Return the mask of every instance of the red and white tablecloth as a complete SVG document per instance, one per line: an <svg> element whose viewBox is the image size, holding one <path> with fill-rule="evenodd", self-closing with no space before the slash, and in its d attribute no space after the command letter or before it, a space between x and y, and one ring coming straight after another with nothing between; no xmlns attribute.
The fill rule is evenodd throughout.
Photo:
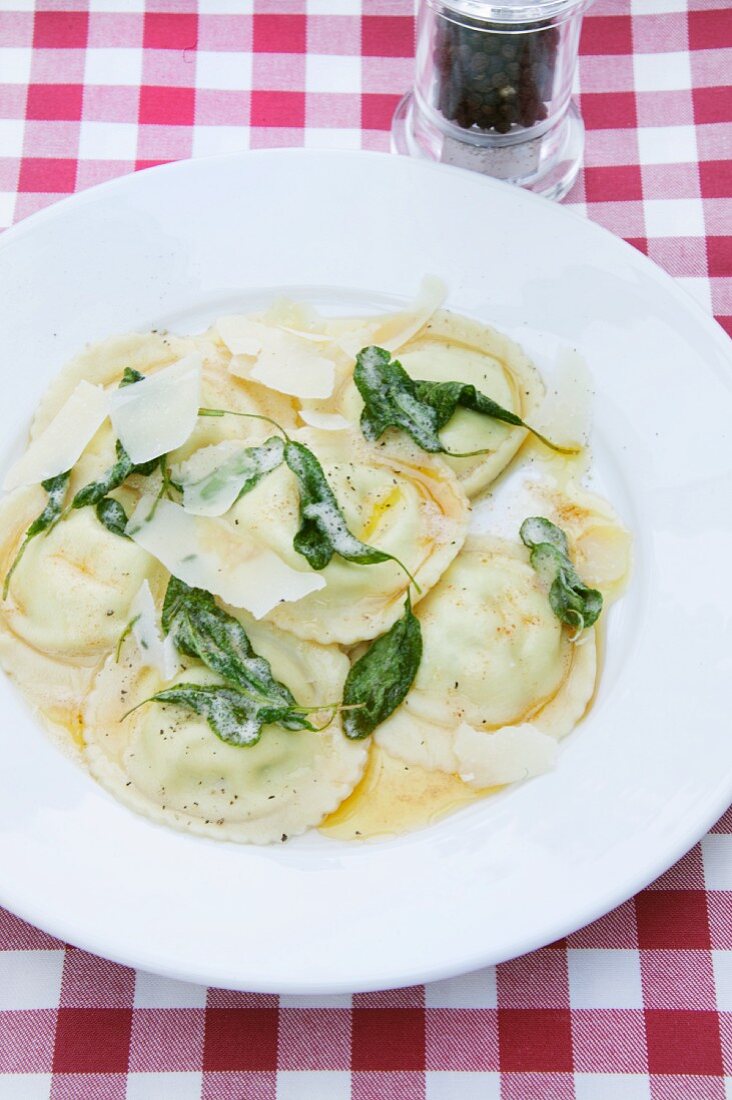
<svg viewBox="0 0 732 1100"><path fill-rule="evenodd" d="M236 993L176 983L99 960L0 912L0 1100L441 1100L732 1100L732 811L687 857L648 889L598 922L562 941L513 962L430 986L365 995L301 998ZM6 226L70 192L166 160L275 145L388 149L390 119L400 95L411 82L414 28L409 0L0 0L0 226ZM732 0L598 0L585 21L576 91L588 131L584 172L566 202L649 253L732 331Z"/></svg>

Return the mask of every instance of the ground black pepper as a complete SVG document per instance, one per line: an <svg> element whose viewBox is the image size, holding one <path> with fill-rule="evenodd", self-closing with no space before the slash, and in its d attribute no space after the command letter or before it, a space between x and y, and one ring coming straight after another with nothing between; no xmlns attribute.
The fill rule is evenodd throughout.
<svg viewBox="0 0 732 1100"><path fill-rule="evenodd" d="M480 130L506 134L514 126L529 127L547 118L547 104L551 96L559 36L557 28L547 23L512 24L509 34L504 25L478 20L458 24L442 17L437 23L434 60L438 79L437 107L445 118L465 129L476 127Z"/></svg>

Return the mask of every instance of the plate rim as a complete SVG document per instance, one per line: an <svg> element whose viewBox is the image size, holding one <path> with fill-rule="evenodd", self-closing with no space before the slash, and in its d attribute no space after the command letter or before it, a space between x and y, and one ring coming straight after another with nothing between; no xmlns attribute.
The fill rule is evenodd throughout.
<svg viewBox="0 0 732 1100"><path fill-rule="evenodd" d="M278 148L246 151L175 161L123 175L65 197L20 221L0 235L0 251L57 217L63 217L66 210L93 201L99 195L127 188L136 175L185 173L192 166L207 162L246 162L253 159L361 160L365 157L387 163L396 160L394 154L356 150L308 150L296 148ZM720 784L718 795L705 801L706 812L697 815L693 829L679 829L673 845L665 845L662 856L647 859L628 890L609 889L584 909L578 923L577 912L568 922L560 922L551 936L547 937L545 928L527 947L524 937L519 953L524 954L583 927L633 896L669 867L702 838L728 807L732 798L732 783ZM662 268L621 238L579 212L489 177L481 177L483 186L504 193L513 192L517 200L543 204L544 209L560 210L560 219L569 215L592 234L599 232L603 240L609 238L632 252L635 264L653 271L653 277L696 318L716 341L729 361L732 346L724 329L689 292ZM94 939L85 938L80 947L124 965L199 984L223 984L219 976L213 981L205 967L178 968L159 964L152 959L139 962L144 953L137 951L131 955L108 946L103 933ZM448 962L432 967L420 974L409 974L397 980L375 978L373 983L359 984L357 988L363 991L397 987L438 980L516 957L516 950L510 950L497 956L487 946L484 954L468 961ZM23 919L54 936L72 943L77 942L63 919L54 920L30 906L18 905L7 894L3 880L0 875L0 902ZM331 981L321 986L308 980L292 982L288 987L278 982L277 992L288 994L322 994L354 991L353 982L345 981L341 986ZM412 161L423 172L448 172L475 180L475 174L459 167ZM273 992L272 985L249 981L245 984L230 981L226 988Z"/></svg>
<svg viewBox="0 0 732 1100"><path fill-rule="evenodd" d="M573 208L494 177L480 174L466 168L374 150L309 149L285 146L280 147L252 149L179 159L134 170L63 196L8 227L0 233L0 251L47 220L72 206L81 205L97 196L129 185L131 180L152 175L173 174L199 164L239 162L252 159L318 159L354 160L366 158L383 162L405 161L411 165L419 165L419 170L443 175L449 173L459 178L481 179L483 186L504 194L513 193L518 199L560 212L560 217L568 216L605 240L610 239L627 251L642 267L652 269L666 284L714 333L721 346L729 352L731 338L713 314L708 313L696 298L660 265L620 236Z"/></svg>
<svg viewBox="0 0 732 1100"><path fill-rule="evenodd" d="M291 996L322 996L376 992L428 984L470 973L511 961L545 947L586 927L630 900L673 866L696 845L732 804L732 783L729 792L725 788L718 805L714 803L713 811L704 816L701 831L694 830L695 839L688 843L686 833L680 838L670 862L666 855L649 862L639 874L630 891L623 890L620 894L609 889L600 901L586 907L578 924L576 916L566 921L558 921L551 935L542 934L527 942L524 938L520 949L511 948L497 953L489 951L474 956L467 962L463 958L415 972L398 979L387 978L359 981L357 985L350 981L318 983L308 980L277 983L276 989L267 981L241 981L210 977L211 971L203 967L160 964L152 958L146 961L144 953L139 951L131 953L108 947L103 936L78 942L72 932L66 935L64 920L46 922L45 917L37 918L32 907L20 907L5 901L5 892L0 884L0 906L44 933L72 946L131 969L139 970L173 980L214 988L221 988L234 991ZM221 843L208 838L195 838L215 844ZM159 829L166 827L154 822Z"/></svg>

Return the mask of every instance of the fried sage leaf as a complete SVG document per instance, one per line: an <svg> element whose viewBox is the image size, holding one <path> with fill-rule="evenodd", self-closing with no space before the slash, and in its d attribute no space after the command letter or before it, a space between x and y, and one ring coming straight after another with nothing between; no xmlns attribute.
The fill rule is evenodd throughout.
<svg viewBox="0 0 732 1100"><path fill-rule="evenodd" d="M144 380L145 375L133 368L125 367L122 378L119 384L118 388L123 388L126 386Z"/></svg>
<svg viewBox="0 0 732 1100"><path fill-rule="evenodd" d="M432 453L446 453L438 435L439 421L437 411L417 396L415 384L398 360L392 360L390 352L376 346L371 346L361 350L357 355L354 373L354 381L364 402L360 423L363 436L370 441L376 441L389 428L398 428L406 432L423 450Z"/></svg>
<svg viewBox="0 0 732 1100"><path fill-rule="evenodd" d="M377 439L389 428L398 428L405 431L423 449L431 453L441 453L461 457L443 446L438 433L451 419L459 406L514 426L524 427L550 448L560 453L575 454L578 448L558 446L523 421L518 415L504 408L469 384L460 382L432 382L412 379L397 360L392 360L390 353L373 345L362 350L357 357L353 379L365 403L360 423L364 437L372 441ZM483 452L466 452L463 457Z"/></svg>
<svg viewBox="0 0 732 1100"><path fill-rule="evenodd" d="M536 517L526 518L520 527L520 536L525 545L530 549L534 546L544 543L550 544L564 557L569 558L569 544L565 532L559 527L544 517Z"/></svg>
<svg viewBox="0 0 732 1100"><path fill-rule="evenodd" d="M437 382L415 380L414 384L417 397L436 411L438 420L438 428L444 427L452 417L458 406L506 423L510 425L524 427L551 450L563 454L576 454L580 448L573 446L561 446L551 441L528 424L516 414L504 408L478 390L471 384L453 381Z"/></svg>
<svg viewBox="0 0 732 1100"><path fill-rule="evenodd" d="M126 529L128 518L123 506L116 499L109 497L104 497L95 505L95 512L98 519L111 533L127 538Z"/></svg>
<svg viewBox="0 0 732 1100"><path fill-rule="evenodd" d="M350 739L364 739L397 708L406 696L415 678L421 661L423 644L420 622L412 612L410 599L407 595L404 615L387 632L372 643L366 652L351 668L344 687L343 729Z"/></svg>
<svg viewBox="0 0 732 1100"><path fill-rule="evenodd" d="M136 465L132 463L119 439L116 443L116 461L101 478L82 487L73 497L68 510L94 506L99 521L109 530L118 535L124 535L125 514L122 505L110 498L106 499L109 493L120 486L131 473L149 476L159 464L159 459ZM50 496L43 511L29 527L17 555L5 577L3 588L3 600L7 597L11 577L31 540L38 534L49 531L64 515L64 508L71 472L67 471L41 483ZM141 381L145 376L132 368L125 368L119 388Z"/></svg>
<svg viewBox="0 0 732 1100"><path fill-rule="evenodd" d="M114 529L101 517L106 516L108 520L112 513L108 507L103 508L100 513L98 506L113 490L117 488L133 473L148 477L160 464L159 458L140 464L133 464L120 440L115 443L116 461L100 478L87 484L77 491L71 502L70 509L79 509L93 505L97 510L97 515L101 522L111 530ZM118 388L122 388L143 380L145 376L137 370L126 367Z"/></svg>
<svg viewBox="0 0 732 1100"><path fill-rule="evenodd" d="M365 565L393 560L389 554L363 543L350 532L319 461L310 449L301 443L288 440L284 451L286 463L297 479L300 498L300 526L293 543L296 550L306 558L313 569L320 570L326 567L335 553L349 561Z"/></svg>
<svg viewBox="0 0 732 1100"><path fill-rule="evenodd" d="M97 480L89 483L81 488L74 496L71 503L71 509L78 509L89 506L95 506L112 491L117 488L132 474L139 474L148 477L160 464L160 459L156 458L143 464L133 464L121 442L117 439L115 447L117 458L116 462Z"/></svg>
<svg viewBox="0 0 732 1100"><path fill-rule="evenodd" d="M59 519L62 513L70 479L70 470L41 482L42 488L48 493L48 500L43 510L29 526L19 549L5 577L3 588L3 599L7 598L11 577L21 560L29 543L38 535L49 530Z"/></svg>
<svg viewBox="0 0 732 1100"><path fill-rule="evenodd" d="M183 653L197 658L229 683L246 692L263 707L278 711L281 716L277 719L286 729L297 730L313 728L303 714L298 712L298 704L288 688L274 678L269 662L254 651L244 628L240 622L217 605L212 595L204 590L190 587L172 575L167 588L162 611L162 626L166 634L172 633L177 648Z"/></svg>
<svg viewBox="0 0 732 1100"><path fill-rule="evenodd" d="M178 486L183 494L183 506L196 514L220 514L253 489L266 475L279 467L284 459L284 444L282 438L273 435L262 444L236 451L203 476L195 479L185 469L185 463L178 475ZM218 504L212 511L209 506Z"/></svg>
<svg viewBox="0 0 732 1100"><path fill-rule="evenodd" d="M520 530L521 539L530 551L530 562L547 588L550 604L555 615L563 622L576 628L577 634L597 621L603 606L603 597L599 591L586 586L570 561L568 543L565 533L545 517L529 517L522 524Z"/></svg>
<svg viewBox="0 0 732 1100"><path fill-rule="evenodd" d="M237 747L250 747L258 742L264 725L283 721L287 717L288 707L268 705L237 688L213 684L183 683L161 691L144 701L176 705L192 711L205 719L212 730L222 741Z"/></svg>

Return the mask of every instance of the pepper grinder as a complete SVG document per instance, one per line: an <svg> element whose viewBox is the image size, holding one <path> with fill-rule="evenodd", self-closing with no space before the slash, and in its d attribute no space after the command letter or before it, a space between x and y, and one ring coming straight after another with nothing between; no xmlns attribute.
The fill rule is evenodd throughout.
<svg viewBox="0 0 732 1100"><path fill-rule="evenodd" d="M418 18L415 84L398 106L392 125L393 151L469 168L513 183L555 200L563 198L574 183L581 163L584 141L582 117L571 98L582 17L592 0L504 0L495 3L482 0L420 0Z"/></svg>

